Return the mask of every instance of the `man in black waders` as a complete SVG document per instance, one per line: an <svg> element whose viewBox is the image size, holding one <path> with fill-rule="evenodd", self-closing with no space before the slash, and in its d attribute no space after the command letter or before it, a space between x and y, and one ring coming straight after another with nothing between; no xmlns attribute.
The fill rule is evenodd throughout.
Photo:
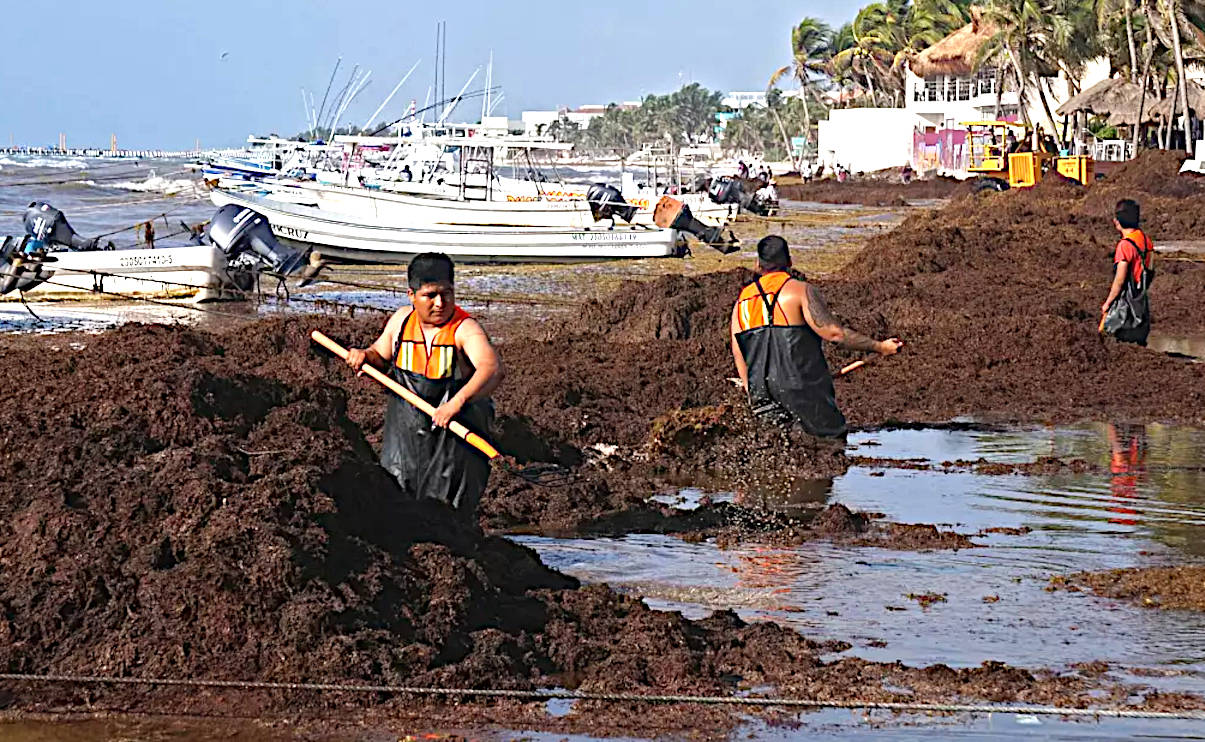
<svg viewBox="0 0 1205 742"><path fill-rule="evenodd" d="M1154 273L1153 265L1154 247L1150 239L1140 228L1140 208L1136 200L1124 199L1116 203L1113 223L1121 237L1115 248L1113 260L1115 266L1110 290L1101 308L1100 330L1112 335L1118 340L1146 346L1151 324L1149 289Z"/></svg>
<svg viewBox="0 0 1205 742"><path fill-rule="evenodd" d="M758 279L743 289L733 311L731 321L731 348L742 386L747 390L753 411L758 418L786 427L797 425L810 435L826 438L842 437L846 431L846 421L836 403L832 379L821 346L822 339L849 349L890 355L896 353L903 344L896 338L878 341L844 327L830 312L816 288L790 273L791 261L787 243L782 237L771 235L759 240L757 265Z"/></svg>
<svg viewBox="0 0 1205 742"><path fill-rule="evenodd" d="M400 398L392 395L386 417L381 463L413 497L438 499L452 507L466 520L472 520L489 477L489 460L447 429L454 418L478 434L486 434L494 416L490 394L499 386L503 374L499 357L479 323L454 303L453 261L442 252L417 255L408 266L408 296L413 306L399 309L387 323L381 336L367 349L350 349L346 363L358 372L368 362L437 408L431 418Z"/></svg>

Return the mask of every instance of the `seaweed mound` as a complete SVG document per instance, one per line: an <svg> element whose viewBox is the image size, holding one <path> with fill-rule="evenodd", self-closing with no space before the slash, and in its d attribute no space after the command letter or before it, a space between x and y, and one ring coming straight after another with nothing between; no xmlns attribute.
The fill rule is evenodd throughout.
<svg viewBox="0 0 1205 742"><path fill-rule="evenodd" d="M6 388L22 390L0 405L0 560L5 566L0 592L0 615L5 616L0 663L11 671L238 677L299 680L329 678L516 684L542 667L523 635L543 625L543 604L525 593L536 588L568 589L577 583L542 566L533 552L459 523L441 505L407 500L384 471L358 428L347 420L347 395L315 374L289 374L297 359L284 353L259 365L218 338L191 330L158 326L128 326L97 338L81 351L5 353ZM509 635L516 666L500 674L474 653L484 631ZM21 388L36 377L37 395Z"/></svg>

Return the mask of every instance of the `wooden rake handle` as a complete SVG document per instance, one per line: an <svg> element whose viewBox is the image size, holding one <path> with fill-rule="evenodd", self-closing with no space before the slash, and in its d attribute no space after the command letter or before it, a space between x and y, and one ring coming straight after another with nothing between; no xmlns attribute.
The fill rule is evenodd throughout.
<svg viewBox="0 0 1205 742"><path fill-rule="evenodd" d="M365 364L362 368L363 372L429 416L433 416L435 408L419 396L399 384L369 364ZM454 419L448 426L451 431L466 442L492 459L499 457L499 452L487 441ZM346 360L349 354L347 350L319 331L312 331L311 336L312 340L326 348L340 358Z"/></svg>

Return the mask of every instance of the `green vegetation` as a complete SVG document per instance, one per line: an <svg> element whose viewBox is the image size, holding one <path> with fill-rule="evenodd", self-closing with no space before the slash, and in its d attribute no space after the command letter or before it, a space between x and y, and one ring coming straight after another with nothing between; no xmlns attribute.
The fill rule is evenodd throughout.
<svg viewBox="0 0 1205 742"><path fill-rule="evenodd" d="M711 140L722 95L720 91L711 91L694 82L671 94L646 96L638 107L626 108L612 103L602 116L593 119L584 130L564 116L550 125L546 133L559 141L573 142L582 150L612 152L624 158L649 145L671 149Z"/></svg>

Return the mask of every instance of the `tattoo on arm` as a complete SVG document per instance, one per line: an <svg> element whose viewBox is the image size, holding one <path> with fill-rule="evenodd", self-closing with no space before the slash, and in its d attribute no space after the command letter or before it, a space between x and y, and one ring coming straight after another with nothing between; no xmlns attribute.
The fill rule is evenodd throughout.
<svg viewBox="0 0 1205 742"><path fill-rule="evenodd" d="M874 352L878 351L879 346L878 342L872 338L849 329L845 328L845 337L839 344L841 347L852 350L868 352Z"/></svg>
<svg viewBox="0 0 1205 742"><path fill-rule="evenodd" d="M821 294L813 285L807 284L806 291L808 302L808 307L812 318L816 324L821 327L830 326L841 327L841 323L833 316Z"/></svg>
<svg viewBox="0 0 1205 742"><path fill-rule="evenodd" d="M806 289L810 314L817 325L821 327L831 326L842 328L844 338L838 344L846 349L869 352L878 351L878 342L867 336L845 327L831 312L821 294L815 287L809 284Z"/></svg>

